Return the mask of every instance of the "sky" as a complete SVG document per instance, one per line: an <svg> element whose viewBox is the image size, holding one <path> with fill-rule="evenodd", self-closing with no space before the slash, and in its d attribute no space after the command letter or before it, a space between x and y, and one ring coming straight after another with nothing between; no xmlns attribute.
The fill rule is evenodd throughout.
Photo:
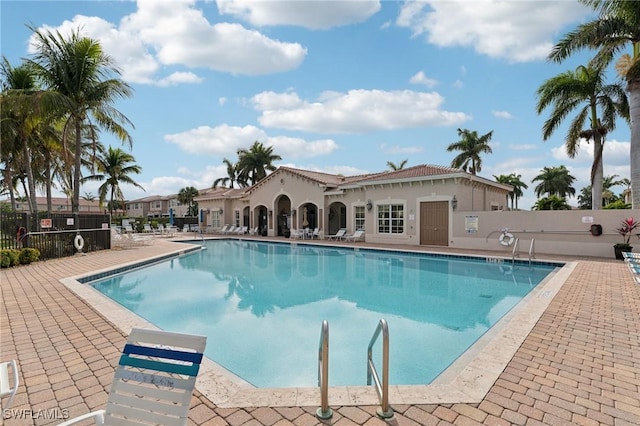
<svg viewBox="0 0 640 426"><path fill-rule="evenodd" d="M30 27L67 34L79 27L82 34L98 40L119 67L122 79L133 87L133 96L114 104L135 126L128 129L134 141L131 153L143 172L133 178L145 189L122 185L127 201L148 196L176 194L183 187L210 188L217 178L228 176L222 159L237 162L237 149L248 148L258 140L283 158L274 164L348 176L388 170L387 162L449 166L458 152L446 152L449 145L459 140L457 129L469 129L483 135L493 130L490 154L483 154L480 176L493 180L496 175L515 173L529 186L518 207L529 210L536 201L532 180L545 167L565 165L576 178L575 192L588 185L593 154L592 145L583 143L574 159L567 158L564 141L571 118L544 142L541 129L551 110L536 114L536 90L547 79L587 63L593 52L580 52L561 64L546 61L552 46L569 31L593 17L589 9L576 1L505 0L376 1L372 0L312 1L249 0L25 1L0 0L0 51L14 67L32 54ZM608 133L604 154L604 174L629 178L629 126L621 120L615 131ZM107 132L99 136L104 145L130 150ZM81 194L97 194L98 182L82 186ZM618 77L610 71L609 84ZM621 186L612 189L618 194L625 188ZM577 206L576 197L568 202Z"/></svg>

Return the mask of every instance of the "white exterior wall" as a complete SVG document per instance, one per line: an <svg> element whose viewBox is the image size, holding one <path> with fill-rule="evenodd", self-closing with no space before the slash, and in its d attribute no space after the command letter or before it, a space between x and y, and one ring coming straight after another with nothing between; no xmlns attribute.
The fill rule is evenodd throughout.
<svg viewBox="0 0 640 426"><path fill-rule="evenodd" d="M532 239L535 239L535 253L544 254L607 257L614 258L613 245L622 242L622 237L616 231L623 219L633 217L640 220L640 210L572 210L568 211L548 211L480 212L456 211L453 216L453 238L448 246L468 249L502 251L507 256L512 256L513 246L505 247L498 242L503 229L507 229L519 242L520 257L527 258ZM468 232L466 228L467 217L477 217L478 228L477 232ZM599 236L593 236L590 231L592 224L602 224L603 234ZM631 235L630 244L640 250L640 241L636 235Z"/></svg>

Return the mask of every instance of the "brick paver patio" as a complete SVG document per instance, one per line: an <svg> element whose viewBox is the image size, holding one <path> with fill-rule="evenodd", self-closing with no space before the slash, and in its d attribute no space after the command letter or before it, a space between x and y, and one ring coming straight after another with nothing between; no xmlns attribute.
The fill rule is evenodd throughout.
<svg viewBox="0 0 640 426"><path fill-rule="evenodd" d="M640 288L623 262L591 259L578 261L576 268L480 404L393 405L396 415L387 422L376 417L376 406L334 407L333 419L321 422L314 416L317 406L308 407L221 409L197 392L192 401L189 423L193 425L310 425L322 423L340 425L373 425L386 423L401 425L534 425L538 424L617 425L640 425ZM76 416L104 406L116 363L125 340L121 331L59 282L61 278L79 275L175 250L175 243L163 240L149 246L101 252L2 270L0 277L2 296L0 327L1 360L16 359L19 364L21 385L11 408L3 411L4 425L38 425L57 424L65 416Z"/></svg>

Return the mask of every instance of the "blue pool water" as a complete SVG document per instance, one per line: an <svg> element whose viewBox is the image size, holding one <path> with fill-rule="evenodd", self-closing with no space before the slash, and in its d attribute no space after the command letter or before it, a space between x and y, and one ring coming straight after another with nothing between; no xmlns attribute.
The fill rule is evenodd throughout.
<svg viewBox="0 0 640 426"><path fill-rule="evenodd" d="M366 356L368 343L380 319L387 319L390 337L390 384L427 384L446 368L558 265L545 264L533 265L490 262L486 260L362 249L356 250L296 244L266 243L243 240L211 240L206 242L206 249L91 283L96 289L162 329L208 335L206 355L237 375L258 387L317 387L318 346L322 320L329 321L330 385L366 385ZM380 343L373 350L380 366Z"/></svg>

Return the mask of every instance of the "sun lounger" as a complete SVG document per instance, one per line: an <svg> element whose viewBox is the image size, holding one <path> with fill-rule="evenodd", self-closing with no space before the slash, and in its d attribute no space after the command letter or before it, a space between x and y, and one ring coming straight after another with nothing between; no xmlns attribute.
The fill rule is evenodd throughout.
<svg viewBox="0 0 640 426"><path fill-rule="evenodd" d="M364 239L364 231L362 230L356 230L353 235L346 235L342 237L343 240L348 241L354 242L359 241L363 241Z"/></svg>
<svg viewBox="0 0 640 426"><path fill-rule="evenodd" d="M337 233L333 235L329 235L328 234L327 239L332 240L340 240L346 233L346 228L340 228Z"/></svg>

